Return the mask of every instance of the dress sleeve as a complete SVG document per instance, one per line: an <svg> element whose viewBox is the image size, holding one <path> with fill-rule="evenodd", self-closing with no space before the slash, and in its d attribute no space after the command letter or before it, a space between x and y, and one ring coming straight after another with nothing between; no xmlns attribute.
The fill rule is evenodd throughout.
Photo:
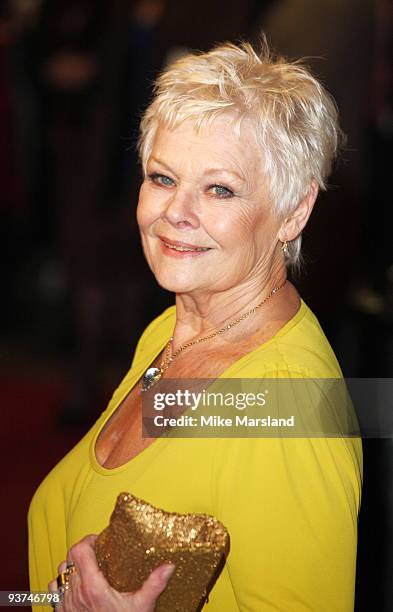
<svg viewBox="0 0 393 612"><path fill-rule="evenodd" d="M221 491L217 500L219 517L229 530L231 542L227 568L239 608L243 612L275 610L297 612L308 610L316 612L349 612L353 610L356 560L357 523L361 486L360 476L361 440L321 438L317 439L260 439L231 441L232 451L222 454L217 486Z"/></svg>
<svg viewBox="0 0 393 612"><path fill-rule="evenodd" d="M41 486L34 496L30 505L28 516L29 548L29 563L30 591L44 592L48 590L48 582L57 576L57 567L60 561L66 558L67 549L65 527L63 497L57 487L47 479ZM38 606L33 606L34 612L47 612L48 607ZM45 496L46 488L50 488L51 495Z"/></svg>
<svg viewBox="0 0 393 612"><path fill-rule="evenodd" d="M231 543L226 566L240 611L261 612L275 610L297 612L349 612L353 610L357 543L357 525L361 491L362 456L360 439L319 437L315 438L262 438L219 441L215 487L217 515L229 530Z"/></svg>

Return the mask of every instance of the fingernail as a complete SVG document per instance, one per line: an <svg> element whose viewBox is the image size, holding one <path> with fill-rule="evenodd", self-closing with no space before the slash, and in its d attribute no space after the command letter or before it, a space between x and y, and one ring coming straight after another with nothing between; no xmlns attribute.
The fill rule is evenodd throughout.
<svg viewBox="0 0 393 612"><path fill-rule="evenodd" d="M169 565L165 567L164 567L161 574L164 579L167 580L170 578L173 573L175 569L175 566L173 565Z"/></svg>

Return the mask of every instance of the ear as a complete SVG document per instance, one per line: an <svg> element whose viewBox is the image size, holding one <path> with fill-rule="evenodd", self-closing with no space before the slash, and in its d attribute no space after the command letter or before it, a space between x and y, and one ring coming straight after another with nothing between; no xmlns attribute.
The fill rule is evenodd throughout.
<svg viewBox="0 0 393 612"><path fill-rule="evenodd" d="M281 242L292 241L300 235L307 223L313 209L314 204L318 195L319 188L317 182L313 179L311 183L309 192L301 201L296 209L292 212L290 216L286 218L281 226L278 237Z"/></svg>

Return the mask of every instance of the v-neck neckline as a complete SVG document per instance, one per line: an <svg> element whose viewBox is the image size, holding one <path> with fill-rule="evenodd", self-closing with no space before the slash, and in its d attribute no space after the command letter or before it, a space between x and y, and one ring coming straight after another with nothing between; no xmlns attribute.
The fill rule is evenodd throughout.
<svg viewBox="0 0 393 612"><path fill-rule="evenodd" d="M136 466L141 462L157 454L169 440L168 436L163 436L157 439L136 455L121 465L113 468L106 468L99 463L96 454L96 443L107 422L120 407L132 391L142 375L157 358L168 342L171 334L161 341L138 368L130 379L124 392L108 414L103 413L103 418L98 420L95 433L92 438L89 451L91 464L94 470L100 474L106 476L114 475L124 471L132 466ZM215 380L229 378L234 378L233 374L242 367L244 363L253 358L261 351L265 350L270 344L274 343L277 339L286 334L304 317L308 308L304 301L300 299L300 306L298 310L292 318L268 340L228 366ZM173 317L177 316L173 307Z"/></svg>

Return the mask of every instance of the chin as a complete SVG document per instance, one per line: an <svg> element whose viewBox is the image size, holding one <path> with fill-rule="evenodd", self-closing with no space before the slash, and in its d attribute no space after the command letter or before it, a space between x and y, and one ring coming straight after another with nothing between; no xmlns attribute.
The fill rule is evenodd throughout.
<svg viewBox="0 0 393 612"><path fill-rule="evenodd" d="M166 290L177 294L184 293L188 293L194 290L201 289L201 284L200 279L196 280L197 279L190 278L191 274L174 274L169 272L167 273L154 273L157 282L162 288Z"/></svg>

